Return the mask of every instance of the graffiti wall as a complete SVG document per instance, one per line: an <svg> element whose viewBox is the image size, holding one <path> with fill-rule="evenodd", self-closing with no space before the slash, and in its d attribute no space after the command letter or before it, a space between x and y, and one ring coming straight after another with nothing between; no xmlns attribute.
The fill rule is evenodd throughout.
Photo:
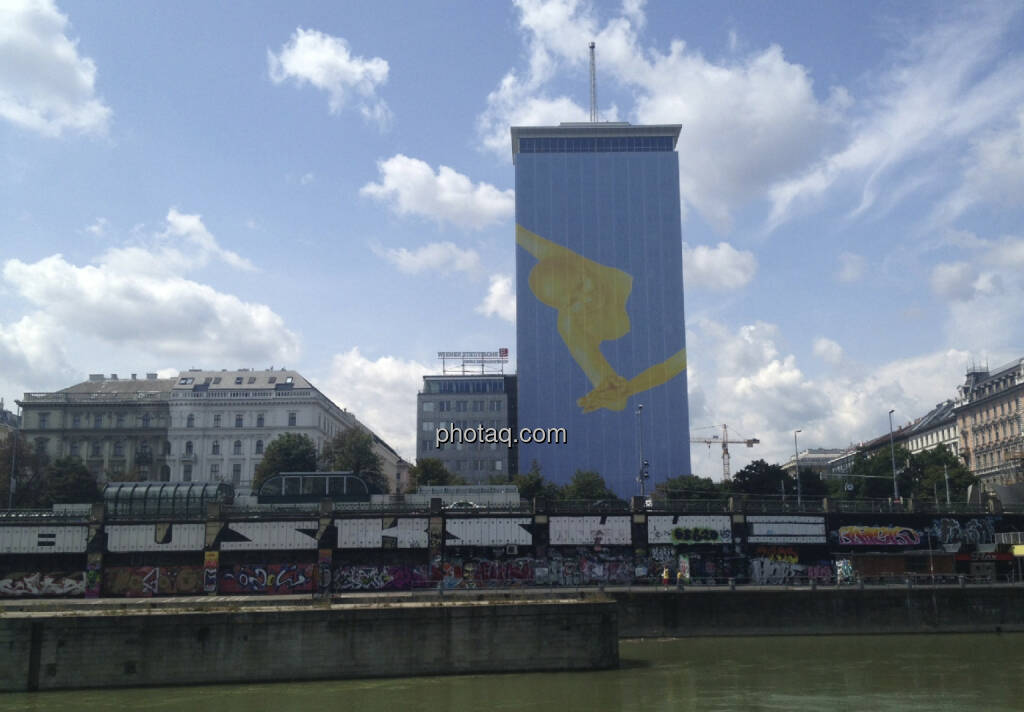
<svg viewBox="0 0 1024 712"><path fill-rule="evenodd" d="M728 544L733 542L731 517L727 515L716 515L712 516L648 516L648 544Z"/></svg>
<svg viewBox="0 0 1024 712"><path fill-rule="evenodd" d="M838 528L838 544L845 546L914 546L920 543L921 539L919 532L910 527L891 525L884 526L862 525L848 525Z"/></svg>
<svg viewBox="0 0 1024 712"><path fill-rule="evenodd" d="M160 595L194 595L202 592L203 570L201 566L175 566L155 567L144 566L140 567L113 567L103 570L103 595L134 597L144 597Z"/></svg>
<svg viewBox="0 0 1024 712"><path fill-rule="evenodd" d="M57 572L49 573L34 572L30 573L9 573L0 577L0 597L84 596L86 587L86 580L85 571L61 573Z"/></svg>
<svg viewBox="0 0 1024 712"><path fill-rule="evenodd" d="M798 543L811 544L826 543L825 519L821 516L768 516L754 515L746 517L748 528L747 543L758 544L791 544Z"/></svg>
<svg viewBox="0 0 1024 712"><path fill-rule="evenodd" d="M824 583L832 580L834 572L831 560L819 559L801 564L799 552L793 547L770 546L758 546L749 560L751 582L757 584L803 584L813 580Z"/></svg>
<svg viewBox="0 0 1024 712"><path fill-rule="evenodd" d="M549 521L549 539L551 545L567 545L576 546L581 545L602 546L631 544L631 516L615 516L551 517Z"/></svg>
<svg viewBox="0 0 1024 712"><path fill-rule="evenodd" d="M333 591L371 591L408 590L430 586L430 566L425 564L421 566L405 565L382 566L366 565L352 565L335 567L332 576Z"/></svg>
<svg viewBox="0 0 1024 712"><path fill-rule="evenodd" d="M391 518L380 518L335 520L338 536L338 548L347 549L368 548L372 549L391 548L428 548L427 518Z"/></svg>
<svg viewBox="0 0 1024 712"><path fill-rule="evenodd" d="M107 551L114 552L155 551L200 551L204 548L205 532L205 525L200 523L182 523L163 522L151 524L123 525L106 525L107 541Z"/></svg>
<svg viewBox="0 0 1024 712"><path fill-rule="evenodd" d="M999 531L1018 531L1022 523L1006 517L988 515L972 516L945 516L908 514L900 516L890 515L839 515L832 520L831 542L841 547L860 547L869 546L889 548L944 548L948 551L958 551L965 547L993 544Z"/></svg>
<svg viewBox="0 0 1024 712"><path fill-rule="evenodd" d="M277 564L255 565L244 564L221 567L218 584L218 592L230 594L281 594L312 593L314 589L314 570L317 564Z"/></svg>

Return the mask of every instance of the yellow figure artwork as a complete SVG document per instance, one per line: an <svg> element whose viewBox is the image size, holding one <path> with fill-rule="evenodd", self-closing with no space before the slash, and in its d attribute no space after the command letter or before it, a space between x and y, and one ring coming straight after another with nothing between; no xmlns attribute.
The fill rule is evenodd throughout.
<svg viewBox="0 0 1024 712"><path fill-rule="evenodd" d="M617 411L623 410L631 396L661 385L681 373L686 367L685 347L663 362L650 367L628 380L617 373L601 352L600 345L603 341L618 340L628 333L631 327L626 304L632 289L632 276L618 269L599 264L517 225L517 243L539 260L529 274L529 288L541 302L556 309L558 313L557 328L571 354L591 382L593 389L576 402L586 414L602 408Z"/></svg>

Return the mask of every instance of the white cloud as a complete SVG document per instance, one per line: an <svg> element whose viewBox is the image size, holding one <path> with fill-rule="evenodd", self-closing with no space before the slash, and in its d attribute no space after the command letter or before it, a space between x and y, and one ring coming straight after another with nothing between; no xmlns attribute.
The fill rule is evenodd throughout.
<svg viewBox="0 0 1024 712"><path fill-rule="evenodd" d="M56 137L67 131L82 133L104 133L112 111L95 94L96 66L92 59L78 55L77 41L67 38L68 18L60 12L51 0L8 0L0 5L0 116L17 125L47 136Z"/></svg>
<svg viewBox="0 0 1024 712"><path fill-rule="evenodd" d="M403 248L390 248L384 251L376 247L374 251L396 266L398 270L406 274L418 274L424 272L436 274L449 274L453 272L463 272L473 276L479 275L483 270L478 254L473 250L461 249L451 242L439 242L429 244L414 250Z"/></svg>
<svg viewBox="0 0 1024 712"><path fill-rule="evenodd" d="M773 229L789 219L799 206L819 199L836 184L849 181L860 187L860 204L851 207L853 216L872 208L881 193L880 182L911 160L934 151L948 155L956 140L965 138L994 121L1000 121L1024 100L1024 60L1019 56L996 59L1011 17L1020 7L1004 4L969 6L958 19L934 25L910 40L900 62L879 80L880 95L862 109L866 115L856 122L847 144L798 177L778 181L770 190L773 207L768 226Z"/></svg>
<svg viewBox="0 0 1024 712"><path fill-rule="evenodd" d="M273 82L279 84L290 78L300 85L306 82L328 93L330 113L339 114L352 93L360 97L359 109L363 116L383 127L390 123L391 113L386 103L377 96L377 88L388 80L389 62L379 57L368 59L351 54L348 44L343 38L331 36L318 31L299 28L277 54L268 50L269 73Z"/></svg>
<svg viewBox="0 0 1024 712"><path fill-rule="evenodd" d="M312 172L307 172L301 177L299 181L300 185L306 185L310 184L315 181L315 177Z"/></svg>
<svg viewBox="0 0 1024 712"><path fill-rule="evenodd" d="M149 244L113 248L100 255L92 265L75 265L58 253L29 264L13 258L3 264L2 275L7 286L36 310L11 326L0 325L0 339L9 353L22 355L26 363L42 363L41 372L66 371L70 364L79 364L87 343L109 353L112 346L138 354L152 362L195 361L226 362L295 361L299 350L298 337L287 329L282 318L265 305L248 302L187 278L186 274L215 259L237 269L252 269L251 263L219 245L197 216L170 210L165 231L153 237ZM64 349L63 344L76 343L74 354Z"/></svg>
<svg viewBox="0 0 1024 712"><path fill-rule="evenodd" d="M897 409L897 422L905 422L925 414L937 403L952 396L963 377L969 354L958 350L941 351L912 358L896 360L869 367L849 362L836 342L822 337L814 341L814 355L834 363L842 362L844 366L823 377L810 377L800 368L794 355L781 352L782 335L776 325L759 322L732 330L709 320L697 320L688 332L690 396L701 410L693 415L692 427L713 423L727 423L731 434L744 438L758 437L762 442L752 450L734 449L732 468L733 473L753 459L762 458L770 462L782 462L792 455L793 430L802 428L801 447L842 447L884 434L888 427L887 415L889 408ZM702 447L693 449L694 466L699 475L713 475L720 471L719 458L708 459Z"/></svg>
<svg viewBox="0 0 1024 712"><path fill-rule="evenodd" d="M701 245L692 249L684 242L683 253L684 283L692 287L704 287L717 290L736 289L748 284L753 278L757 269L757 261L752 252L737 250L725 242L720 242L715 248Z"/></svg>
<svg viewBox="0 0 1024 712"><path fill-rule="evenodd" d="M810 76L802 66L788 62L777 45L727 63L713 63L675 39L667 53L642 45L638 33L644 22L641 3L633 3L602 26L590 6L576 0L519 0L520 22L529 44L529 64L525 73L509 72L490 96L477 124L486 148L510 157L508 126L516 124L585 120L589 113L567 97L549 97L544 91L549 82L568 68L585 72L589 39L597 42L599 70L631 91L637 97L631 118L641 123L683 123L679 141L681 190L684 200L694 206L710 222L724 231L731 226L733 210L745 201L762 194L771 184L808 166L818 155L839 114L850 103L845 91L836 88L826 102L816 99ZM604 110L601 119L613 118Z"/></svg>
<svg viewBox="0 0 1024 712"><path fill-rule="evenodd" d="M360 420L377 433L405 459L411 462L415 461L416 445L416 396L422 385L423 376L435 370L415 361L386 356L371 360L362 355L357 347L348 351L334 356L324 390L332 400L356 414Z"/></svg>
<svg viewBox="0 0 1024 712"><path fill-rule="evenodd" d="M93 224L85 228L87 232L91 233L95 236L100 237L105 234L108 222L106 218L102 217L98 217Z"/></svg>
<svg viewBox="0 0 1024 712"><path fill-rule="evenodd" d="M865 273L867 265L864 257L854 253L844 252L839 255L839 269L836 275L837 280L844 283L853 283L861 280Z"/></svg>
<svg viewBox="0 0 1024 712"><path fill-rule="evenodd" d="M486 316L496 316L514 324L516 315L515 290L512 278L507 275L497 274L491 276L488 292L483 302L474 310Z"/></svg>
<svg viewBox="0 0 1024 712"><path fill-rule="evenodd" d="M962 300L970 299L975 293L975 283L978 278L977 270L971 265L965 262L939 264L934 267L931 276L931 285L936 294L947 299Z"/></svg>
<svg viewBox="0 0 1024 712"><path fill-rule="evenodd" d="M819 337L814 341L813 348L814 355L820 358L829 364L834 366L838 365L842 362L843 354L843 349L838 343L830 339L823 337Z"/></svg>
<svg viewBox="0 0 1024 712"><path fill-rule="evenodd" d="M365 184L359 193L387 203L394 212L403 215L416 215L468 229L479 229L512 216L514 210L514 193L511 189L502 191L487 183L473 183L468 177L442 164L436 172L424 161L399 154L377 163L381 182Z"/></svg>

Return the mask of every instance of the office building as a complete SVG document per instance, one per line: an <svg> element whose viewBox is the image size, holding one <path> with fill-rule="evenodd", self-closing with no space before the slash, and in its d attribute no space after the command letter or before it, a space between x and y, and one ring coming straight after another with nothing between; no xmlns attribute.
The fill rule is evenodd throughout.
<svg viewBox="0 0 1024 712"><path fill-rule="evenodd" d="M964 384L959 387L955 412L959 434L960 453L971 472L979 477L982 488L990 492L996 491L994 486L1006 486L1024 482L1024 357L991 371L986 367L973 367L968 370Z"/></svg>
<svg viewBox="0 0 1024 712"><path fill-rule="evenodd" d="M644 485L649 492L657 481L691 473L689 443L678 157L675 151L680 125L634 126L624 123L576 123L542 127L512 127L511 132L516 194L518 415L520 428L566 428L567 444L520 444L519 458L523 468L536 460L546 478L562 485L578 470L597 471L620 496L636 495L645 460L650 478Z"/></svg>

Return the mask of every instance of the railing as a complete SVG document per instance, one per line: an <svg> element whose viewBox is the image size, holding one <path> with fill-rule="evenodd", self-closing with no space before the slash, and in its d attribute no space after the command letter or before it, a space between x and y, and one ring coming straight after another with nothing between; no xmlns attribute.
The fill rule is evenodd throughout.
<svg viewBox="0 0 1024 712"><path fill-rule="evenodd" d="M631 510L630 503L619 500L555 500L546 502L547 512L555 514L629 514Z"/></svg>
<svg viewBox="0 0 1024 712"><path fill-rule="evenodd" d="M0 521L16 521L36 519L71 521L89 521L89 515L81 513L63 511L27 509L16 509L14 510L0 510Z"/></svg>

